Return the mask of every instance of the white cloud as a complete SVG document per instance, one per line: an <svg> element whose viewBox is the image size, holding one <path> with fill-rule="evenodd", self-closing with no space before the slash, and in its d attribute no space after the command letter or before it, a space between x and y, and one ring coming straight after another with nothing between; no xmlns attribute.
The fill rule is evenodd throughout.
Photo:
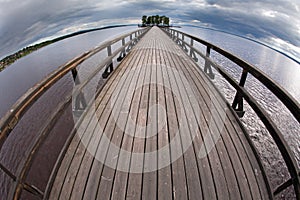
<svg viewBox="0 0 300 200"><path fill-rule="evenodd" d="M129 24L137 24L141 21L139 19L135 19L128 18L126 19L121 19L123 20L117 19L110 19L97 21L86 23L74 25L67 27L53 34L53 35L41 38L34 42L29 44L29 46L32 45L40 43L45 41L50 40L69 34L83 30L98 28L110 25Z"/></svg>
<svg viewBox="0 0 300 200"><path fill-rule="evenodd" d="M49 38L60 33L70 33L70 32L105 24L117 23L124 19L132 18L134 23L140 23L136 20L142 15L163 14L169 16L173 23L187 23L198 24L221 29L227 31L240 34L249 35L260 38L264 35L268 37L280 38L295 46L300 46L300 21L299 16L300 0L279 0L275 2L268 0L159 0L148 0L143 1L137 0L73 0L25 0L21 1L13 0L0 0L0 44L2 48L0 53L0 57L6 54L16 50L42 38Z"/></svg>
<svg viewBox="0 0 300 200"><path fill-rule="evenodd" d="M281 52L283 52L289 56L300 62L300 47L294 45L287 41L283 40L279 38L273 37L270 37L263 39L263 42L276 49Z"/></svg>
<svg viewBox="0 0 300 200"><path fill-rule="evenodd" d="M268 17L273 17L271 18L277 17L275 16L279 13L277 11L267 10L262 10L262 15Z"/></svg>

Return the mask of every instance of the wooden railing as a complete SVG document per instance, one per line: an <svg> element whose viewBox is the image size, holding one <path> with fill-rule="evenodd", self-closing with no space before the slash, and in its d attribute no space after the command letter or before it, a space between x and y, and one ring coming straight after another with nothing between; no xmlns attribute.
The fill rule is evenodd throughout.
<svg viewBox="0 0 300 200"><path fill-rule="evenodd" d="M17 101L0 121L0 150L12 131L28 110L46 91L68 73L72 73L72 76L77 87L71 94L66 95L65 101L61 102L48 119L48 123L44 124L38 137L30 145L25 152L24 162L18 166L15 175L0 162L0 169L9 177L13 180L13 186L9 189L8 199L19 199L21 193L23 189L35 195L41 199L45 198L45 193L39 188L26 182L26 176L29 170L35 154L39 148L43 143L50 132L51 129L58 120L62 112L71 103L72 99L76 96L75 111L83 111L87 104L87 103L82 92L83 89L93 77L97 75L100 71L104 69L102 76L104 79L108 77L113 70L113 61L117 56L117 61L120 62L138 41L149 29L140 29L120 36L112 40L108 41L93 49L84 53L65 64L59 67L40 82L30 89ZM82 63L96 54L103 51L107 51L107 56L97 67L95 71L91 73L82 83L77 78L78 74L77 67ZM119 45L120 47L114 51L112 51L112 45Z"/></svg>
<svg viewBox="0 0 300 200"><path fill-rule="evenodd" d="M13 180L14 183L9 192L8 199L18 199L23 189L33 194L42 199L47 199L48 192L39 189L38 186L31 185L26 182L26 176L37 150L43 143L50 131L50 130L59 118L61 112L70 104L72 98L76 97L75 110L80 113L90 103L85 100L82 90L94 76L104 69L103 78L107 78L113 70L113 64L112 60L117 57L117 61L121 61L126 54L147 31L149 29L141 29L118 37L82 54L69 62L61 66L32 88L27 91L13 106L10 110L0 121L0 150L12 131L27 111L47 90L68 73L72 73L73 78L75 83L78 87L73 93L66 96L65 101L60 103L58 107L53 111L46 124L42 128L37 138L26 151L23 164L19 166L15 174L0 163L0 169ZM272 92L287 108L300 124L300 107L298 102L282 88L261 71L250 64L217 46L188 34L172 29L164 29L166 32L175 41L195 60L197 60L197 55L205 59L204 72L211 78L215 78L211 67L214 67L236 90L236 94L232 106L241 118L243 115L243 100L246 100L264 124L277 145L289 171L291 178L277 187L273 192L274 196L278 194L289 186L293 185L296 196L300 200L300 174L298 166L293 153L284 139L282 134L266 112L249 92L244 87L249 72L252 75ZM107 57L102 61L94 72L89 75L83 82L79 82L77 78L77 67L83 62L101 51L107 51ZM224 56L243 69L239 83L233 78L219 65L210 58L211 50L213 50ZM196 48L193 44L197 42L206 46L206 50L205 54ZM112 45L122 42L117 50L112 51ZM52 182L51 178L47 187L51 187ZM72 132L76 132L76 124L74 128ZM189 43L184 40L189 37Z"/></svg>
<svg viewBox="0 0 300 200"><path fill-rule="evenodd" d="M239 117L243 117L244 113L243 106L243 100L246 100L263 123L274 140L287 166L291 178L277 187L273 192L274 197L293 184L297 200L300 199L300 171L294 154L291 150L277 126L272 120L269 115L259 104L255 99L244 87L249 72L254 77L273 93L287 108L300 125L300 104L286 91L282 87L276 83L263 72L240 58L219 47L201 39L174 29L165 28L164 31L184 50L197 62L198 60L197 55L203 58L205 62L203 71L212 79L215 78L211 67L217 70L225 79L229 84L235 88L236 94L232 104L233 109L236 111ZM238 83L225 69L210 58L211 50L213 50L236 64L243 69L240 80ZM196 42L202 45L206 46L206 52L205 54L194 47ZM189 42L185 41L188 37Z"/></svg>

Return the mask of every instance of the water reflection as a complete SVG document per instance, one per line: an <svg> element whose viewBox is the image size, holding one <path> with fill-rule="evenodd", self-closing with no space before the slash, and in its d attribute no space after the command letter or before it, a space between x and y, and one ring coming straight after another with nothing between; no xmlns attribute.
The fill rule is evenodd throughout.
<svg viewBox="0 0 300 200"><path fill-rule="evenodd" d="M208 41L231 52L235 55L254 65L264 72L274 80L285 89L296 99L300 102L300 65L282 54L271 49L258 43L242 38L224 33L200 28L184 27L177 30L185 32Z"/></svg>
<svg viewBox="0 0 300 200"><path fill-rule="evenodd" d="M2 116L20 96L41 79L59 66L81 53L94 47L102 41L112 38L122 33L131 31L137 27L122 27L124 28L111 29L99 31L71 38L51 45L37 51L21 59L0 73L0 116ZM259 44L234 36L209 30L185 27L180 30L194 35L232 52L234 54L255 65L275 80L300 102L300 68L298 64L279 53ZM299 137L300 128L298 123L291 119L288 113L282 104L259 83L249 76L246 87L257 100L268 112L276 123L280 124L280 128L300 161L300 135ZM275 153L276 149L273 142L267 134L262 124L257 122L257 116L251 111L250 107L246 105L246 114L243 121L260 152L267 166L268 173L273 177L273 184L276 185L286 178L286 171L279 172L285 176L278 178L277 169L273 169L274 165L281 167L281 165L277 165L279 155ZM12 164L11 168L14 172L22 156L22 148L26 142L30 143L34 134L40 130L42 122L36 124L29 115L15 130L16 137L11 137L6 145L7 147L6 151L1 151L1 157L8 163ZM69 76L65 82L66 86L63 88L57 87L50 91L48 98L41 107L32 108L34 120L47 120L47 115L43 115L43 112L48 109L47 104L48 99L60 100L65 93L64 91L72 89L72 80ZM228 71L237 79L240 77L241 69L214 53L213 57ZM216 76L216 83L223 92L224 90L224 96L231 101L235 92L221 77ZM83 67L88 73L97 63L97 59L101 60L101 55L85 62ZM28 128L28 124L38 126ZM22 142L16 144L15 139ZM81 78L85 79L85 74ZM3 187L2 190L8 190ZM54 89L61 90L58 92Z"/></svg>
<svg viewBox="0 0 300 200"><path fill-rule="evenodd" d="M121 34L137 29L134 25L129 27L123 27L103 30L80 35L67 39L61 41L45 47L17 61L0 73L0 100L1 104L0 109L0 117L2 117L10 108L19 97L25 93L28 89L41 80L48 74L54 70L59 66L65 63L80 54L98 45L102 42L113 38Z"/></svg>
<svg viewBox="0 0 300 200"><path fill-rule="evenodd" d="M51 45L41 49L19 60L0 73L0 99L1 103L0 110L0 117L8 111L14 102L30 88L59 66L85 51L89 50L104 41L115 37L118 35L137 29L136 27L124 27L122 28L108 29L74 37ZM2 147L0 157L0 163L14 174L17 174L23 166L33 144L42 133L46 125L49 126L49 119L57 109L62 101L64 102L66 96L71 94L74 86L74 82L70 72L56 83L43 95L34 104L25 114L10 135ZM61 150L70 134L74 124L72 113L72 106L70 101L67 108L61 114L58 121L52 128L41 147L37 152L35 156L27 177L26 181L37 186L40 190L44 191L53 167ZM6 199L13 184L12 180L0 169L0 199ZM94 56L89 65L80 66L82 78L87 75L98 66L99 62L105 57L101 53ZM33 197L27 192L22 192L22 199L32 199Z"/></svg>
<svg viewBox="0 0 300 200"><path fill-rule="evenodd" d="M220 32L210 30L195 28L185 27L180 30L208 41L224 49L229 51L265 72L270 77L274 80L289 93L299 102L300 100L300 65L282 54L255 42ZM294 153L299 164L300 164L300 125L290 113L286 107L264 86L260 82L250 75L248 76L245 87L256 100L267 112L271 118L278 126L288 144ZM274 142L263 124L248 104L245 103L245 115L242 119L243 124L247 129L263 161L273 188L288 180L289 176L283 160ZM217 53L212 53L211 55L215 61L219 64L238 81L241 74L241 69L227 59ZM231 103L235 94L235 90L228 84L226 80L217 74L214 82L229 102ZM288 198L293 197L293 193L286 192L284 198Z"/></svg>

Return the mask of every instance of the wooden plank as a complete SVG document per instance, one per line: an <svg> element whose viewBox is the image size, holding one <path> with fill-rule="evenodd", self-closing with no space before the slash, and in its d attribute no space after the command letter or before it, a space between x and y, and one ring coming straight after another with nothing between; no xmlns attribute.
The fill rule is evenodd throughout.
<svg viewBox="0 0 300 200"><path fill-rule="evenodd" d="M249 148L249 144L245 135L244 131L241 130L240 125L236 124L236 125L233 124L237 123L235 118L233 115L229 115L229 117L232 127L236 130L237 134L238 137L233 137L235 141L236 140L240 142L239 144L237 141L237 149L243 149L243 154L242 154L238 151L244 166L245 170L247 170L247 177L249 181L249 183L250 189L254 197L260 195L261 199L270 199L269 192L267 188L267 180L264 179L264 177L262 169L257 160L251 148Z"/></svg>
<svg viewBox="0 0 300 200"><path fill-rule="evenodd" d="M265 199L268 193L267 193L265 185L264 181L262 180L262 176L257 174L261 174L256 158L255 158L251 148L241 129L238 124L235 128L232 125L232 123L237 123L236 121L237 119L233 117L233 115L230 111L226 113L228 120L225 121L227 126L226 127L230 130L229 133L230 138L232 141L233 146L238 146L234 148L236 148L236 152L238 155L240 160L243 164L242 168L247 175L237 177L243 177L248 180L248 186L251 191L251 194L254 199L261 198L261 194ZM216 105L225 107L228 106L225 102L220 96L212 85L208 83L207 77L206 77L200 73L202 80L202 85L198 88L210 88L211 94L213 94L216 98L218 100ZM258 185L262 184L264 185L262 188L258 189ZM246 181L242 178L239 182L241 183ZM227 143L230 144L230 139ZM252 164L256 167L251 167ZM259 190L264 190L263 193ZM237 165L240 162L236 162ZM238 169L236 172L240 172ZM257 183L255 184L249 184L251 183ZM242 186L244 184L239 184ZM260 179L259 181L256 179Z"/></svg>
<svg viewBox="0 0 300 200"><path fill-rule="evenodd" d="M145 139L146 131L142 128L137 130L137 127L147 127L147 120L148 102L150 86L149 84L142 84L142 92L139 106L137 115L137 119L136 123L140 126L135 127L135 135L133 139L133 143L132 152L134 153L143 154L145 149ZM140 199L142 194L141 190L143 181L143 172L144 158L141 156L131 156L131 160L130 165L127 190L126 195L126 199ZM144 79L144 83L149 83L151 79L151 68L147 65ZM147 64L151 64L148 59ZM153 56L149 55L149 59Z"/></svg>
<svg viewBox="0 0 300 200"><path fill-rule="evenodd" d="M127 134L125 134L123 139L121 149L125 152L121 152L120 157L121 158L119 161L118 165L122 165L123 171L116 171L115 179L112 191L112 199L125 199L128 185L128 173L130 166L130 161L131 157L125 151L129 152L133 151L132 150L133 142L133 137ZM143 84L146 71L146 67L140 67L143 65L142 63L147 63L147 59L149 55L150 51L145 51L143 61L138 67L140 68L140 72L138 81L137 82L137 86L134 87L135 91L133 96L131 110L130 108L129 114L134 124L137 122L138 109L142 91L141 89L137 89L136 87ZM127 123L125 128L125 132L128 133L134 133L134 127L129 123Z"/></svg>
<svg viewBox="0 0 300 200"><path fill-rule="evenodd" d="M163 107L163 114L158 115L158 127L163 127L158 133L158 149L161 149L166 146L169 146L171 140L170 133L168 128L167 113L166 91L165 91L163 75L162 68L165 67L163 58L162 57L162 51L161 53L163 47L161 45L159 46L158 59L159 63L157 67L157 100L159 105ZM172 190L173 187L172 182L172 165L170 165L158 170L158 199L172 199L173 195ZM171 157L170 146L164 152L158 151L158 164L159 166L166 162L171 163Z"/></svg>
<svg viewBox="0 0 300 200"><path fill-rule="evenodd" d="M221 162L225 177L225 180L228 186L229 196L231 198L241 198L238 184L237 183L235 172L234 173L232 161L229 156L228 150L226 148L224 144L224 137L228 136L226 135L223 129L218 127L220 124L216 122L222 122L218 115L212 115L212 111L217 110L219 110L213 106L211 106L214 100L210 99L206 99L206 104L209 108L203 112L208 115L210 114L213 118L214 119L210 119L209 116L205 119L210 123L207 125L212 125L211 128L212 128L211 133L218 136L220 135L221 136L216 138L213 136L212 138L214 143L216 143L217 152ZM189 67L191 66L187 66L188 62L182 63L182 62L179 58L175 56L174 59L175 59L173 65L177 67L178 71L183 72L183 70L191 68ZM196 91L197 87L195 87L194 90L195 94L194 95L200 96L202 95L197 95ZM192 80L190 76L187 76L186 79L188 80ZM187 88L191 87L192 83L190 82L188 86L185 88ZM182 72L179 74L183 77L185 77ZM207 95L206 93L205 97L209 97L208 93ZM193 97L193 94L189 95ZM185 67L181 68L183 67L185 63Z"/></svg>
<svg viewBox="0 0 300 200"><path fill-rule="evenodd" d="M176 161L175 154L183 154L182 151L180 141L176 140L175 140L174 144L175 145L170 147L171 155L171 160L175 160L172 164L172 174L173 186L172 190L174 199L188 199L188 194L187 189L185 172L183 156L180 156ZM175 107L175 101L172 93L170 89L171 85L166 67L167 66L169 66L168 61L165 56L163 56L164 60L165 67L162 68L163 78L166 89L165 91L166 99L167 118L168 124L169 137L173 139L175 137L179 127L178 126L177 115Z"/></svg>
<svg viewBox="0 0 300 200"><path fill-rule="evenodd" d="M258 162L255 157L251 148L249 145L247 140L242 130L241 129L239 124L237 124L236 120L237 120L233 115L232 113L227 113L228 119L229 117L228 125L230 128L236 132L236 134L230 134L233 143L236 147L238 155L239 156L242 163L243 163L243 167L247 173L246 174L249 183L249 187L251 191L252 195L254 199L263 197L263 199L268 199L268 193L266 187L265 182L263 179L260 168ZM226 106L225 102L224 101L220 96L219 98L219 94L215 94L218 98L218 103L221 105ZM202 86L205 88L206 86L210 87L212 86L206 85ZM257 183L255 184L250 184L252 183ZM215 90L214 93L216 93Z"/></svg>
<svg viewBox="0 0 300 200"><path fill-rule="evenodd" d="M98 187L101 181L101 177L107 181L111 180L101 175L103 170L103 164L99 161L94 159L94 161L90 169L88 180L86 184L85 190L84 194L83 199L95 199L97 195L98 191ZM100 117L100 122L102 121L105 123L101 123L107 138L111 139L112 134L110 130L113 130L114 120L110 118L111 112L111 110L110 105L106 105L106 112L105 110L106 116L104 117ZM121 82L117 82L116 86L111 92L112 95L115 91L119 96L119 93L122 88L118 88L118 86L123 86L124 83L126 83L127 78L130 80L130 77L132 77L132 73L128 73L130 72L130 68L127 66L131 66L136 64L139 60L140 59L131 59L131 62L127 65L123 66L119 66L127 70L126 71L128 76L131 75L129 78L128 77L123 79L120 77ZM104 140L100 140L97 151L96 156L96 158L103 160L105 160L105 159L109 145L109 144L104 143L103 144ZM110 102L112 106L113 105L114 105L116 100L113 101L115 102ZM123 93L126 92L126 87L124 87ZM139 53L140 57L143 53L142 51Z"/></svg>
<svg viewBox="0 0 300 200"><path fill-rule="evenodd" d="M241 145L241 141L237 141L235 137L233 136L237 136L239 135L235 129L231 126L230 121L235 121L237 120L232 118L232 112L228 112L227 115L227 120L225 121L225 125L229 132L229 138L227 137L223 137L226 141L224 142L227 147L227 148L231 148L230 152L230 156L235 156L235 159L233 159L235 169L235 173L240 173L236 176L240 178L238 179L239 183L239 186L242 187L241 191L245 191L242 194L244 199L245 198L249 198L251 197L255 199L261 198L260 193L257 187L257 184L250 184L250 186L247 182L249 178L251 183L256 183L255 176L251 168L249 168L249 158L248 158L244 156L243 158L243 162L246 162L247 171L246 172L247 174L241 174L241 170L240 169L244 170L244 173L245 173L244 166L240 166L241 160L241 159L236 157L241 155L238 154L244 155L241 147L239 147L239 150L233 150L232 148L235 148L235 145ZM224 100L219 97L219 101L223 103L223 107L227 107L227 106L224 101ZM207 84L205 85L201 85L196 88L209 88ZM216 93L215 89L211 87L212 92ZM251 194L249 193L249 189L252 189ZM229 120L228 115L231 116L231 120L230 118ZM234 138L235 140L236 141L231 142ZM208 96L207 93L206 95L202 95L204 96ZM247 144L248 148L250 148L249 144L248 146ZM258 168L256 168L256 171L258 171ZM196 72L197 74L200 72ZM256 160L253 162L257 162ZM216 95L219 96L219 94ZM246 140L243 141L246 142ZM200 74L203 76L201 73Z"/></svg>
<svg viewBox="0 0 300 200"><path fill-rule="evenodd" d="M198 131L197 123L194 116L192 107L189 101L190 94L187 92L191 92L184 84L180 79L180 75L179 71L172 67L168 71L169 77L171 84L172 90L175 94L180 95L176 97L182 100L175 101L175 106L177 114L180 113L180 116L177 116L178 122L180 119L182 124L178 124L182 127L186 126L184 129L180 129L181 142L182 148L187 145L189 146L184 153L185 173L186 171L188 194L190 199L201 199L202 195L202 191L200 182L199 178L198 165L196 158L194 147L192 144L192 141L194 137L194 134L199 134ZM173 54L174 49L170 49L166 56L168 59L167 66L175 66L173 61L177 54L168 57L170 50Z"/></svg>
<svg viewBox="0 0 300 200"><path fill-rule="evenodd" d="M71 199L77 199L78 197L83 195L85 187L82 186L86 184L86 183L89 176L90 168L92 165L95 154L97 149L98 143L100 141L102 134L99 134L99 131L97 131L96 126L98 122L98 117L101 117L104 109L104 107L103 103L107 104L105 103L110 99L106 98L102 100L102 105L97 108L97 112L102 114L95 116L94 117L94 122L89 125L94 130L89 133L93 134L92 139L92 143L87 147L93 151L86 151L82 162L84 164L82 165L81 165L78 173L73 187L73 191L71 193ZM124 73L126 68L122 67L123 68L122 73L119 73L115 81L116 82L119 80ZM127 62L124 62L123 65L129 65L131 60L127 58ZM114 86L109 89L112 89L116 87L116 85L115 84ZM98 101L99 102L97 97L96 101L96 105ZM110 97L110 94L105 96ZM98 95L100 96L103 94L101 93ZM100 123L103 124L104 122Z"/></svg>
<svg viewBox="0 0 300 200"><path fill-rule="evenodd" d="M197 163L188 163L185 165L189 167L189 169L186 169L188 173L187 175L188 179L189 191L190 198L195 198L196 195L197 197L198 198L202 198L199 196L203 194L201 194L201 189L199 186L200 185L197 171L194 171L194 168L197 169ZM163 57L170 58L167 60L172 61L166 64L169 66L175 66L171 63L173 63L172 59L173 61L174 56L176 56L176 52L174 51L174 47L172 48L171 46L166 49L169 49L168 53L163 55L165 56ZM190 155L186 162L192 160L193 160L191 156L195 156L194 150L194 148L192 152L188 152L190 153ZM205 188L205 190L210 189L214 187L212 182L211 175L210 173L208 176L208 178L209 176L212 184L211 186L213 187L209 187ZM186 97L184 101L186 106L188 101L187 98L187 94L183 95ZM186 89L181 86L181 91L183 91ZM193 120L189 117L184 116L183 118L189 118L189 120ZM206 171L202 173L204 174L202 175L207 175L207 171ZM205 182L206 187L209 182L204 180ZM215 194L215 192L210 193L208 194ZM192 122L192 124L195 124L195 122ZM210 199L213 199L211 195ZM192 149L190 148L188 151L189 151ZM201 167L203 164L202 162ZM193 187L197 186L196 188ZM172 53L175 52L175 54ZM190 172L191 170L191 174ZM189 183L190 181L190 185Z"/></svg>
<svg viewBox="0 0 300 200"><path fill-rule="evenodd" d="M127 80L130 84L129 84L128 88L122 88L124 95L120 96L119 100L115 103L120 107L115 108L119 111L119 116L114 115L113 119L117 121L114 123L114 127L112 130L112 138L111 143L109 147L106 159L106 162L111 162L110 166L104 166L98 190L97 198L109 199L110 198L115 176L115 169L117 165L119 154L120 152L116 149L112 148L112 144L116 145L120 150L121 146L123 137L126 133L124 133L125 128L127 121L131 105L135 87L140 74L141 68L136 68L138 69L130 72L133 76L130 82ZM139 66L143 62L144 58L144 53L140 58L138 63L132 66Z"/></svg>
<svg viewBox="0 0 300 200"><path fill-rule="evenodd" d="M58 199L61 192L62 186L63 188L64 183L68 170L69 169L75 155L76 149L77 149L80 142L80 139L84 136L76 134L67 152L59 170L58 171L54 184L54 186L51 191L50 199ZM113 82L114 84L114 77L109 80L105 86L104 85L103 91L106 91L110 87ZM88 124L92 116L92 113L88 113L82 123L84 124ZM78 130L78 132L83 133L86 127L82 126L80 126L80 130ZM105 97L106 92L102 92L104 93L98 97L99 100ZM95 104L98 105L100 104Z"/></svg>
<svg viewBox="0 0 300 200"><path fill-rule="evenodd" d="M92 120L93 115L89 114L85 122L88 126L82 127L84 134L80 135L95 149L91 152L87 151L80 142L80 138L74 138L59 170L60 177L56 178L50 197L69 199L134 199L266 199L267 190L257 161L240 126L222 98L205 75L199 69L194 62L171 39L155 26L140 41L123 61L115 73L107 83L104 89L95 100L97 108L96 115L105 135L102 136L96 125L98 120ZM96 160L94 156L110 163L109 167ZM208 156L201 157L197 156L201 148ZM155 170L151 170L161 166L164 161L171 164ZM117 113L112 111L111 105L115 105ZM134 153L138 153L145 156L136 157ZM116 145L121 151L114 149L112 145ZM111 142L104 142L104 136ZM145 154L154 152L151 157ZM211 150L210 143L215 145ZM225 116L221 113L225 108ZM165 147L166 152L160 152Z"/></svg>
<svg viewBox="0 0 300 200"><path fill-rule="evenodd" d="M52 194L51 198L55 199L55 196L58 195L58 192L54 192L57 190L61 190L61 186L64 182L65 175L62 175L67 173L67 169L68 170L74 155L74 153L76 149L79 144L79 139L78 137L77 139L75 135L75 139L70 146L69 151L73 151L73 155L72 153L69 157L67 152L64 161L66 163L62 163L61 168L60 166L59 172L57 176L56 181L53 188L52 189ZM105 100L104 100L106 96L108 89L109 88L115 83L115 78L119 76L114 76L110 79L108 81L104 87L103 89L104 93L103 91L98 97L99 101L96 101L96 107L98 106L101 99L102 99L101 103L105 103ZM88 113L88 116L84 118L83 124L88 124L92 116L92 113ZM84 132L85 127L81 125L80 129L82 129L77 131L81 133ZM119 73L117 72L115 72L116 75Z"/></svg>
<svg viewBox="0 0 300 200"><path fill-rule="evenodd" d="M153 48L151 49L152 53L152 61L151 65L146 67L149 67L151 71L150 90L148 102L148 106L147 113L148 113L147 120L146 134L145 153L144 163L143 176L142 199L156 199L157 195L157 166L158 168L157 161L157 128L158 130L157 124L158 120L157 111L157 59L157 41L154 41ZM151 153L151 157L150 154L147 153Z"/></svg>
<svg viewBox="0 0 300 200"><path fill-rule="evenodd" d="M211 129L211 134L213 134L217 136L212 136L213 141L216 145L217 152L221 162L225 177L225 180L228 186L229 196L230 198L234 198L236 199L241 198L238 184L237 183L235 172L234 173L232 161L229 156L228 150L226 148L224 144L224 134L226 138L226 134L225 131L218 127L220 125L216 122L222 122L220 118L212 113L211 110L216 111L214 110L219 110L214 107L207 107L207 109L204 108L204 106L201 106L202 109L206 109L202 112L209 114L206 118L207 124ZM206 99L204 100L200 98L202 96L196 93L195 93L199 99L199 101L205 101L207 106L210 106L211 104L214 100L209 99L211 100ZM185 77L189 80L192 80L190 76ZM190 67L185 67L186 70ZM184 70L182 67L181 69L177 69L180 70ZM214 118L209 118L211 117L209 115L210 115ZM191 83L191 82L189 84L193 85ZM216 118L218 119L213 119Z"/></svg>
<svg viewBox="0 0 300 200"><path fill-rule="evenodd" d="M232 140L231 135L236 135L235 130L231 128L228 124L229 119L227 115L224 121L224 130L226 127L226 132L221 135L229 155L230 160L232 164L231 164L234 170L234 175L237 180L239 184L240 191L243 199L247 199L252 198L249 188L248 180L247 180L245 172L241 164L240 158L238 157L238 153L236 148L235 147L234 143L232 143L231 138ZM203 95L201 96L209 96L203 89L202 91ZM197 88L205 88L203 85L198 85ZM211 99L207 98L206 97L207 101L211 101ZM221 109L225 109L219 107L216 109ZM216 116L219 120L220 116ZM216 100L212 101L216 103ZM202 83L198 82L201 84L204 84ZM193 74L196 75L198 74Z"/></svg>

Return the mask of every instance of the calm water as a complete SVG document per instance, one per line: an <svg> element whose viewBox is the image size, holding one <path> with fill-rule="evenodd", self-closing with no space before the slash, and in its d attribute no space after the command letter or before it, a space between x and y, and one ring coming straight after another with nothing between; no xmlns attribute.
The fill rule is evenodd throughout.
<svg viewBox="0 0 300 200"><path fill-rule="evenodd" d="M137 29L136 27L124 27L93 32L67 39L45 47L19 60L0 73L0 117L8 111L15 101L31 87L52 71L69 60L106 40L113 38L117 35ZM217 45L237 55L262 70L283 87L296 99L300 102L300 65L283 55L257 43L241 38L223 33L205 29L185 27L180 29ZM73 81L69 73L44 95L28 112L14 130L2 149L0 156L0 161L13 172L17 171L19 164L23 162L24 149L29 146L41 129L51 113L64 98L65 95L73 90ZM37 185L43 190L60 149L73 127L72 110L70 105L63 114L62 119L51 132L45 144L34 161L33 167L29 174L28 182ZM268 112L276 123L280 124L280 128L300 162L300 126L288 113L282 104L259 83L249 76L247 80L246 86L259 102ZM276 185L287 178L287 170L281 170L282 162L272 140L268 135L262 124L258 122L257 117L246 104L246 115L242 119L258 149L266 166L268 173L272 177L272 184ZM212 53L213 58L238 80L241 70L220 55ZM235 92L218 74L214 81L228 100L232 101ZM9 178L0 171L0 179L4 186L0 190L0 196L6 194L11 183ZM86 72L94 68L104 55L98 55L83 64ZM201 59L198 64L203 65ZM29 194L24 193L25 197Z"/></svg>
<svg viewBox="0 0 300 200"><path fill-rule="evenodd" d="M0 73L0 116L4 115L16 101L20 97L29 89L58 67L71 59L96 46L107 40L114 38L118 35L138 29L135 26L133 27L126 27L103 30L77 36L55 43L39 50L19 60ZM0 162L13 173L17 173L18 167L23 165L24 161L24 156L30 152L25 151L37 138L47 122L48 119L58 106L64 99L66 95L71 93L74 85L71 74L69 73L48 90L28 111L10 134L1 150L0 158ZM74 125L72 111L72 107L69 105L62 115L59 122L54 127L49 134L46 141L36 156L29 172L26 181L37 186L44 191L46 187L46 184L61 148L66 140ZM80 72L84 71L82 78L91 72L103 58L107 52L102 52L94 56L78 68ZM0 199L6 199L9 189L13 183L9 177L0 170ZM34 199L29 193L23 192L22 199Z"/></svg>
<svg viewBox="0 0 300 200"><path fill-rule="evenodd" d="M54 70L59 66L88 50L98 45L102 42L113 38L123 33L135 30L138 28L134 26L125 27L103 30L89 33L77 36L52 44L32 53L24 58L20 59L0 73L0 100L1 104L0 109L0 117L4 115L18 98L28 90L28 89L41 80L48 74Z"/></svg>
<svg viewBox="0 0 300 200"><path fill-rule="evenodd" d="M221 32L206 29L198 28L186 27L177 29L184 32L185 32L203 39L224 49L252 64L264 72L290 93L295 98L300 102L300 65L282 54L271 49L258 43L239 37Z"/></svg>
<svg viewBox="0 0 300 200"><path fill-rule="evenodd" d="M196 36L225 49L255 66L264 72L279 84L300 103L300 65L282 54L258 43L246 39L220 32L198 28L185 27L177 29L195 36ZM258 81L253 77L248 75L247 81L245 86L250 93L268 113L272 119L278 126L295 155L299 166L300 164L300 125L281 102ZM268 174L271 178L271 184L274 187L288 179L288 173L283 164L283 161L278 150L268 132L264 126L249 105L246 103L245 108L246 113L242 120L250 135L258 151L261 156ZM227 59L214 52L211 55L214 60L226 69L226 71L234 77L238 82L241 74L241 69L232 63ZM216 77L213 81L229 102L232 102L236 91L219 75L215 71ZM204 64L200 59L200 66ZM289 198L288 195L282 198Z"/></svg>

